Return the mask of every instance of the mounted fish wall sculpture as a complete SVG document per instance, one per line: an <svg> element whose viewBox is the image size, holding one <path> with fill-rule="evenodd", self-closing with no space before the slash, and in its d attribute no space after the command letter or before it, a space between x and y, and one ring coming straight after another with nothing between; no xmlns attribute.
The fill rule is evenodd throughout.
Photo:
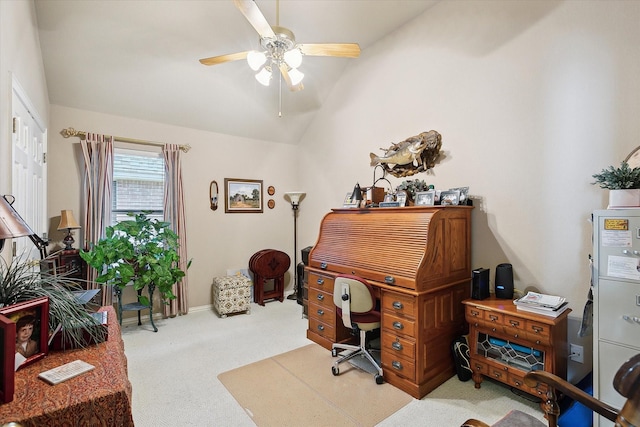
<svg viewBox="0 0 640 427"><path fill-rule="evenodd" d="M408 138L401 142L394 144L389 149L379 148L385 153L380 156L370 152L371 166L381 165L387 172L396 177L406 177L433 168L439 159L441 144L441 135L433 129Z"/></svg>

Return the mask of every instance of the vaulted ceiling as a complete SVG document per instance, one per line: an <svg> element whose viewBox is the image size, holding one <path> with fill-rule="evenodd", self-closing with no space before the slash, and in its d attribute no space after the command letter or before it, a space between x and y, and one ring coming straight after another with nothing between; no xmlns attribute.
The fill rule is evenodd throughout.
<svg viewBox="0 0 640 427"><path fill-rule="evenodd" d="M231 0L194 0L186 1L152 0L121 1L35 0L37 19L50 103L58 105L244 137L296 144L347 66L358 59L305 56L300 70L305 74L303 91L290 92L283 81L281 92L276 72L269 88L259 84L245 60L204 67L198 59L260 48L258 35ZM276 10L279 9L279 24L293 31L298 43L358 43L364 56L369 46L425 11L438 0L281 0L277 9L275 0L256 0L257 4L271 26L276 24Z"/></svg>

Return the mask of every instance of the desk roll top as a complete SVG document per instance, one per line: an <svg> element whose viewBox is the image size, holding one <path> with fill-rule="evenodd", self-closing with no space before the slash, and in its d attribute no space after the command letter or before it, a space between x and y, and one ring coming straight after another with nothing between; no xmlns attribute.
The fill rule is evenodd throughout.
<svg viewBox="0 0 640 427"><path fill-rule="evenodd" d="M385 380L419 399L455 374L450 347L452 340L465 332L463 300L470 297L471 259L471 206L432 206L421 207L358 209L334 209L323 218L317 242L310 252L306 278L309 323L308 338L329 349L332 343L350 340L351 335L336 317L332 303L333 279L339 274L350 274L362 277L373 285L381 301L382 323L381 334L383 367Z"/></svg>
<svg viewBox="0 0 640 427"><path fill-rule="evenodd" d="M445 282L470 279L470 208L466 207L426 208L380 208L373 210L335 210L323 219L318 240L310 255L310 266L324 270L356 275L368 279L421 292L440 286Z"/></svg>

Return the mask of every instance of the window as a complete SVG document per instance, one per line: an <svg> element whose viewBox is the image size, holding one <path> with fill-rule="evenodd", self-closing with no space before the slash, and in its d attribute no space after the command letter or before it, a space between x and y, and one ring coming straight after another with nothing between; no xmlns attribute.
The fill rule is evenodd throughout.
<svg viewBox="0 0 640 427"><path fill-rule="evenodd" d="M163 221L165 166L161 153L114 147L113 188L113 199L111 225L129 219L127 213L140 213L144 211L152 211L148 216Z"/></svg>

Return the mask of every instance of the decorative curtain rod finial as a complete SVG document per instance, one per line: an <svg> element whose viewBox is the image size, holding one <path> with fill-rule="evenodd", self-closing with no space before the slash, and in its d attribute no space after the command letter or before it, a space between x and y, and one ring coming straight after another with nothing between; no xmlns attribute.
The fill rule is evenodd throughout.
<svg viewBox="0 0 640 427"><path fill-rule="evenodd" d="M62 130L61 133L63 137L67 138L75 136L79 137L81 139L85 139L86 137L86 132L82 131L78 131L71 127Z"/></svg>

